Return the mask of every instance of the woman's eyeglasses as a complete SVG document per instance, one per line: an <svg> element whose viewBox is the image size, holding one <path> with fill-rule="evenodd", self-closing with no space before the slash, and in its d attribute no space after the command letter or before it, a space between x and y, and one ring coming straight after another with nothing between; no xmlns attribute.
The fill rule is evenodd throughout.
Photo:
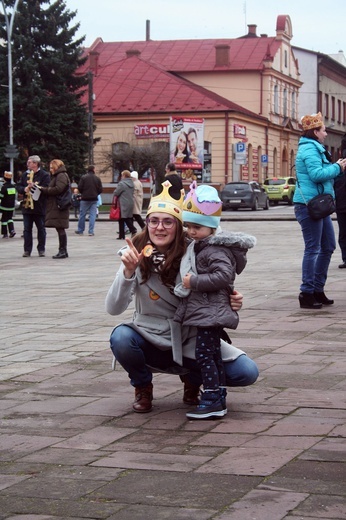
<svg viewBox="0 0 346 520"><path fill-rule="evenodd" d="M156 229L160 223L164 229L172 229L174 226L177 220L169 218L165 218L161 220L157 218L151 217L153 218L147 218L146 221L147 226L152 229Z"/></svg>

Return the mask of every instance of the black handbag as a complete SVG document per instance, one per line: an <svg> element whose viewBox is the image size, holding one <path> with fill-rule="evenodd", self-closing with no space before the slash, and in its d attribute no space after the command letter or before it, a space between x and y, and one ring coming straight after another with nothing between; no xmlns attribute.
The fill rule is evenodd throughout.
<svg viewBox="0 0 346 520"><path fill-rule="evenodd" d="M65 210L69 208L72 204L72 197L70 185L69 183L68 185L64 191L56 196L57 205L59 210Z"/></svg>
<svg viewBox="0 0 346 520"><path fill-rule="evenodd" d="M308 211L311 219L316 220L322 219L332 214L336 209L334 198L329 194L322 194L314 197L308 201L307 206Z"/></svg>
<svg viewBox="0 0 346 520"><path fill-rule="evenodd" d="M314 197L307 202L306 201L300 187L298 177L297 179L297 186L307 207L310 218L314 220L319 220L324 218L332 214L336 209L335 200L331 194L324 194L324 188L323 184L318 184L317 187L322 186L322 193Z"/></svg>

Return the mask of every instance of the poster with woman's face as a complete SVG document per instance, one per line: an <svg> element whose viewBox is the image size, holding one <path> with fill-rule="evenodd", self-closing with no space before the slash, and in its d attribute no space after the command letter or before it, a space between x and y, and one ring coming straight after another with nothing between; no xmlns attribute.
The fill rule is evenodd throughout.
<svg viewBox="0 0 346 520"><path fill-rule="evenodd" d="M170 117L170 162L174 163L177 170L181 172L183 178L191 179L199 177L204 166L204 119L198 118L180 118Z"/></svg>

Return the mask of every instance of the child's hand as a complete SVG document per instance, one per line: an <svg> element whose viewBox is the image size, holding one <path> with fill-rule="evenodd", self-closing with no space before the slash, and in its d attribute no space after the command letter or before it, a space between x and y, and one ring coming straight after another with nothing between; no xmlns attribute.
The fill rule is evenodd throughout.
<svg viewBox="0 0 346 520"><path fill-rule="evenodd" d="M230 303L232 310L237 311L238 311L241 309L243 302L243 295L237 291L235 289L232 294L230 296Z"/></svg>
<svg viewBox="0 0 346 520"><path fill-rule="evenodd" d="M187 273L183 278L182 281L184 288L189 289L191 289L190 283L191 275L192 277L191 273Z"/></svg>

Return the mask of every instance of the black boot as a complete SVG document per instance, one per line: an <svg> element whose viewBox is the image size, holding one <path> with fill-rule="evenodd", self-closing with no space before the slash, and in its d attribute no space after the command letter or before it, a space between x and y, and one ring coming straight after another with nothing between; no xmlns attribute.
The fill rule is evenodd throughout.
<svg viewBox="0 0 346 520"><path fill-rule="evenodd" d="M299 300L300 306L301 308L314 309L319 309L322 307L322 303L319 303L315 298L314 293L309 293L301 292L299 295Z"/></svg>
<svg viewBox="0 0 346 520"><path fill-rule="evenodd" d="M68 258L67 247L67 237L66 233L62 234L59 234L59 252L51 258L56 259Z"/></svg>
<svg viewBox="0 0 346 520"><path fill-rule="evenodd" d="M327 298L324 292L314 292L314 294L315 300L323 305L330 305L334 304L334 300Z"/></svg>
<svg viewBox="0 0 346 520"><path fill-rule="evenodd" d="M64 249L59 249L59 252L51 258L56 259L68 258L68 254L66 250Z"/></svg>

